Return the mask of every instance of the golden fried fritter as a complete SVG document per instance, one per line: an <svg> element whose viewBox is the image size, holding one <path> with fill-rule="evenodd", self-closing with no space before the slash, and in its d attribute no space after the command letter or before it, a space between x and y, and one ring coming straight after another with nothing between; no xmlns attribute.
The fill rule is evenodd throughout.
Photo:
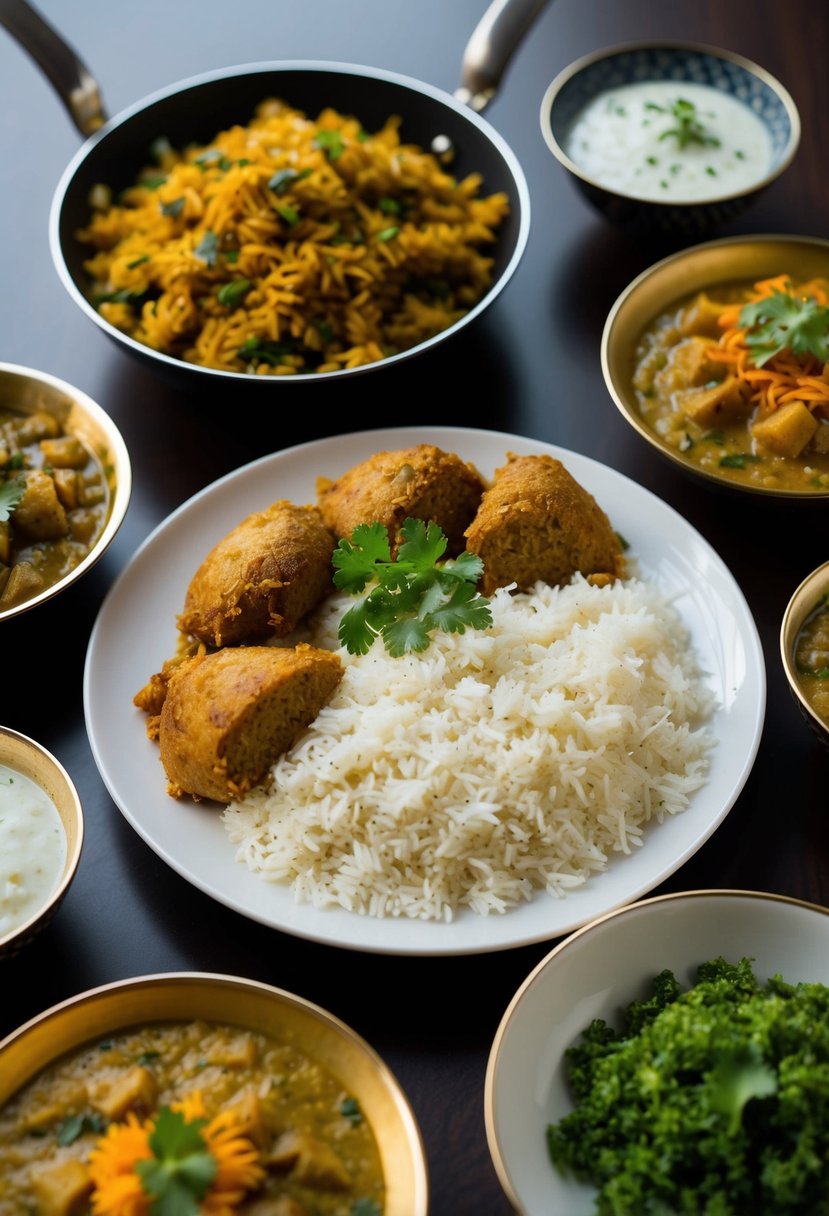
<svg viewBox="0 0 829 1216"><path fill-rule="evenodd" d="M577 571L601 583L623 573L622 547L605 514L593 498L569 473L561 462L547 455L521 456L507 453L508 463L496 471L492 487L485 492L478 513L466 532L467 549L483 558L484 570L481 589L487 596L499 587L515 582L519 589L529 589L539 580L554 586L568 581Z"/></svg>
<svg viewBox="0 0 829 1216"><path fill-rule="evenodd" d="M160 757L168 779L168 791L174 798L187 794L226 803L263 780L274 761L291 746L324 706L343 675L338 655L302 643L295 648L258 646L229 648L187 660L170 675L159 721Z"/></svg>
<svg viewBox="0 0 829 1216"><path fill-rule="evenodd" d="M437 523L448 538L448 554L455 555L464 549L463 533L476 513L485 485L475 469L456 455L425 443L412 448L378 453L350 469L334 482L320 477L317 483L318 504L325 524L339 537L349 537L357 525L379 522L387 528L393 553L397 546L401 526L408 517Z"/></svg>
<svg viewBox="0 0 829 1216"><path fill-rule="evenodd" d="M180 630L216 647L255 641L271 636L285 636L293 630L301 618L317 605L331 587L331 556L336 543L315 506L297 506L285 499L247 517L213 548L191 580L178 624Z"/></svg>

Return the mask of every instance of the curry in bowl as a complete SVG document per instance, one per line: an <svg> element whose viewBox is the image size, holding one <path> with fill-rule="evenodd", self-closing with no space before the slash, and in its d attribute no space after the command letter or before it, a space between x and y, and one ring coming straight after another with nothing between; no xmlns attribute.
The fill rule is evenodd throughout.
<svg viewBox="0 0 829 1216"><path fill-rule="evenodd" d="M131 470L129 456L121 434L108 414L80 390L46 373L12 364L0 364L0 620L25 611L56 594L79 576L99 558L114 537L126 513L131 491Z"/></svg>
<svg viewBox="0 0 829 1216"><path fill-rule="evenodd" d="M602 354L606 382L618 406L638 431L671 460L708 479L749 490L791 497L829 496L829 245L797 238L743 239L710 243L668 258L640 276L618 300L605 325Z"/></svg>
<svg viewBox="0 0 829 1216"><path fill-rule="evenodd" d="M366 1045L327 1013L280 990L230 977L173 975L143 978L82 995L29 1024L0 1047L9 1071L0 1092L8 1100L0 1108L0 1210L7 1216L140 1216L161 1210L247 1216L404 1216L425 1214L425 1179L416 1129L390 1076ZM28 1080L15 1090L12 1074L29 1070Z"/></svg>

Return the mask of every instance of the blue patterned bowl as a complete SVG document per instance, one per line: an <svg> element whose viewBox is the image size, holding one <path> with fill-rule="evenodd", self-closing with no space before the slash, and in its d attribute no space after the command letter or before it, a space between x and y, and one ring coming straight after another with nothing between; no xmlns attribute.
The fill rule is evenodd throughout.
<svg viewBox="0 0 829 1216"><path fill-rule="evenodd" d="M607 218L629 229L678 236L694 240L743 212L769 184L787 168L795 155L801 134L798 110L786 89L763 68L731 52L699 44L667 43L663 44L627 44L601 50L579 59L557 75L546 91L541 106L541 127L546 143L589 202ZM772 164L762 179L736 193L717 193L713 180L711 196L695 201L646 200L603 185L573 162L564 150L571 127L585 106L605 90L644 81L662 81L708 85L748 105L767 127L772 147Z"/></svg>

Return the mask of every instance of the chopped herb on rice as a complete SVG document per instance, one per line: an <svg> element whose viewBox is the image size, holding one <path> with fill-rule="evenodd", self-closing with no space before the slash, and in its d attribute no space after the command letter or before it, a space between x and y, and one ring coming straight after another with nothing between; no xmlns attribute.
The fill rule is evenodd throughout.
<svg viewBox="0 0 829 1216"><path fill-rule="evenodd" d="M606 868L610 860L646 846L648 824L682 812L706 778L712 738L705 725L714 703L699 674L678 612L656 589L636 578L594 588L578 575L567 587L538 586L531 594L498 590L491 599L493 628L459 635L436 635L427 651L394 659L378 646L362 657L338 651L347 670L337 691L294 748L276 763L270 788L253 792L224 811L223 818L239 859L265 878L291 884L298 900L321 907L336 906L371 915L450 921L463 907L483 915L505 912L542 890L561 898ZM309 641L336 649L338 621L349 601L334 595L318 615Z"/></svg>

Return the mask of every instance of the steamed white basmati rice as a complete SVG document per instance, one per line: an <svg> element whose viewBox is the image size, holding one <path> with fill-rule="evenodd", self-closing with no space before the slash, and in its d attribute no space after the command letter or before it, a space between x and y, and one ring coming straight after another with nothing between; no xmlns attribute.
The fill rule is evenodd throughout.
<svg viewBox="0 0 829 1216"><path fill-rule="evenodd" d="M503 588L492 597L493 627L460 635L436 634L424 654L391 659L378 639L365 657L340 651L346 670L338 690L295 747L274 765L271 785L226 808L223 818L240 860L268 879L292 884L297 901L373 915L449 920L463 906L482 914L505 911L542 889L559 898L606 868L610 859L646 845L646 824L682 812L705 779L711 737L704 724L713 708L677 611L657 590L638 578L597 589L578 576L565 588L539 585L533 593L513 594ZM336 649L336 625L351 599L338 596L326 604L311 640Z"/></svg>

